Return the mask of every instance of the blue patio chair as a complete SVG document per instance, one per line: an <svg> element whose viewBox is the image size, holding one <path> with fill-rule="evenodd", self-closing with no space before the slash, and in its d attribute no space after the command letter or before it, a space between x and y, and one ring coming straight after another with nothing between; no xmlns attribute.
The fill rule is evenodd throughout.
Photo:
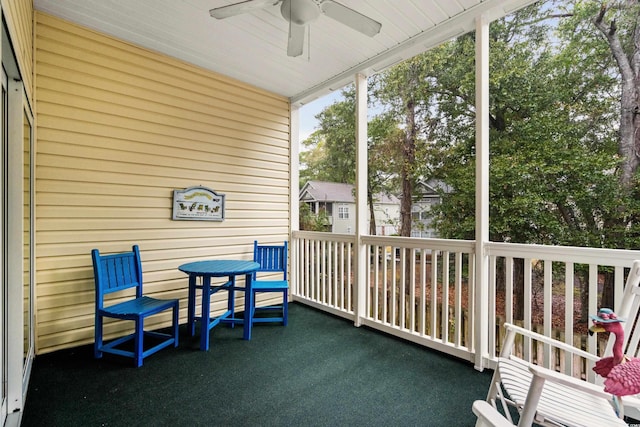
<svg viewBox="0 0 640 427"><path fill-rule="evenodd" d="M253 323L263 323L282 322L285 326L287 325L288 305L288 286L287 273L288 251L288 243L285 241L283 245L259 245L257 241L254 241L254 261L260 264L260 268L257 270L252 283L252 288L254 296L253 301ZM256 307L256 298L259 293L282 293L282 304L271 305L264 307ZM260 273L278 273L282 273L282 279L266 280L260 279ZM271 315L267 316L255 316L258 314L267 312L276 313L276 316Z"/></svg>
<svg viewBox="0 0 640 427"><path fill-rule="evenodd" d="M172 344L178 347L178 331L179 299L159 299L143 296L143 286L141 260L138 246L134 245L131 252L126 252L101 256L97 248L91 251L93 263L95 286L95 331L94 354L95 358L101 358L104 352L133 358L137 367L141 367L144 358ZM103 343L103 321L105 317L126 320L131 320L135 322L135 328L133 333L116 339L108 343ZM144 319L170 309L173 309L172 333L164 333L144 330ZM135 297L129 300L105 306L105 295L126 290L135 287ZM154 344L148 349L144 349L144 337L152 338ZM129 342L133 342L133 350L125 345Z"/></svg>

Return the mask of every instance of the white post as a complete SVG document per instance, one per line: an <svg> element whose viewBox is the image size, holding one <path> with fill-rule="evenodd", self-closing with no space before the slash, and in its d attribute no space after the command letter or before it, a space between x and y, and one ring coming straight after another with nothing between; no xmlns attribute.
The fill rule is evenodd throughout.
<svg viewBox="0 0 640 427"><path fill-rule="evenodd" d="M475 353L475 369L482 371L488 354L488 289L489 261L485 251L485 245L489 240L489 24L486 16L482 15L476 18L476 141L476 197L475 266L475 337L474 341Z"/></svg>
<svg viewBox="0 0 640 427"><path fill-rule="evenodd" d="M355 274L354 281L356 287L355 292L355 326L360 326L366 310L367 275L365 270L367 265L366 258L366 249L361 241L361 237L368 233L367 226L367 183L368 171L367 148L367 77L358 73L355 77L356 95L356 186L356 224L355 228L356 240Z"/></svg>
<svg viewBox="0 0 640 427"><path fill-rule="evenodd" d="M290 221L289 240L290 262L289 280L291 285L289 289L289 301L293 301L297 293L298 285L298 245L293 241L292 236L294 232L299 230L299 148L300 141L299 134L300 121L299 116L299 107L291 105L290 108L290 200Z"/></svg>

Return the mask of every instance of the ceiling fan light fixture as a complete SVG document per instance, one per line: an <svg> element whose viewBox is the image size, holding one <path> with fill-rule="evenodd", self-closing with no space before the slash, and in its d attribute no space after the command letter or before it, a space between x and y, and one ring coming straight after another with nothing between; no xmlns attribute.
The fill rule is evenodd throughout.
<svg viewBox="0 0 640 427"><path fill-rule="evenodd" d="M321 12L320 9L314 0L284 0L281 5L281 15L288 21L297 25L305 25L317 19Z"/></svg>
<svg viewBox="0 0 640 427"><path fill-rule="evenodd" d="M309 23L315 20L322 14L348 27L365 35L372 37L379 33L382 25L381 23L346 6L334 0L244 0L239 2L216 8L210 10L210 15L217 19L223 19L260 9L280 5L280 10L283 17L289 24L288 37L287 56L296 57L303 53L305 34L310 31Z"/></svg>

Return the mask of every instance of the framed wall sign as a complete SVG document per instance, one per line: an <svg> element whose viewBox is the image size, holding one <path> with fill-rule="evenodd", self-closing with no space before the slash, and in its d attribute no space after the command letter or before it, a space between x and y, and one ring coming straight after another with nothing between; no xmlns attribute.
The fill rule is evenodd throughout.
<svg viewBox="0 0 640 427"><path fill-rule="evenodd" d="M224 203L226 195L217 193L213 190L202 186L194 186L181 190L174 190L173 195L173 220L195 220L218 221L223 221L225 216L224 212L225 208Z"/></svg>

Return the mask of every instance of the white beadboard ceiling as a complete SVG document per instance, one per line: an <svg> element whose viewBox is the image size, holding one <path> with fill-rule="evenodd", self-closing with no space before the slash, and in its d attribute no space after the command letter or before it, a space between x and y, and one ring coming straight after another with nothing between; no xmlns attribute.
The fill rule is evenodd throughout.
<svg viewBox="0 0 640 427"><path fill-rule="evenodd" d="M149 49L171 56L289 98L293 104L302 105L350 83L357 72L369 75L456 36L475 29L475 18L483 13L491 21L533 2L529 0L336 0L342 4L382 23L381 32L371 39L323 15L311 24L303 55L293 58L287 56L288 22L281 16L279 4L221 20L211 18L209 9L235 3L241 0L34 0L36 9Z"/></svg>

